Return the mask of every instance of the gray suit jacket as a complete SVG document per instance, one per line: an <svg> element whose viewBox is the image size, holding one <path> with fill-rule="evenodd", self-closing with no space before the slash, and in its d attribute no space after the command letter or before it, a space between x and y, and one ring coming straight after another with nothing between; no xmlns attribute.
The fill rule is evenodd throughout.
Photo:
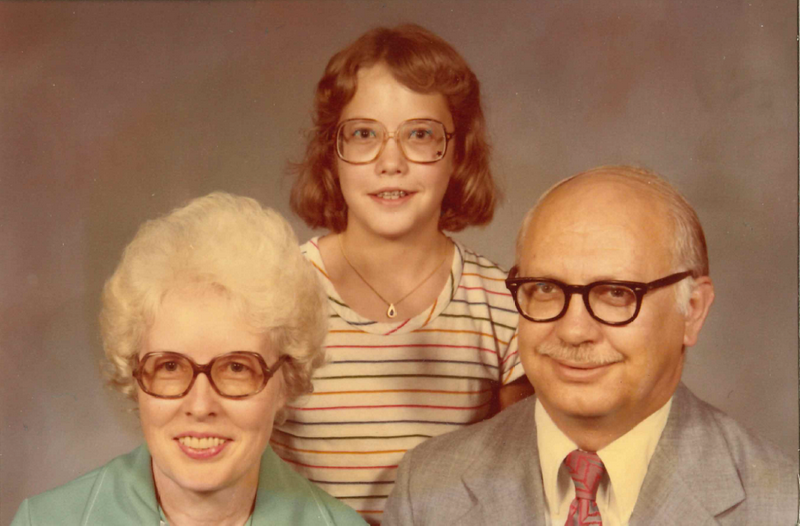
<svg viewBox="0 0 800 526"><path fill-rule="evenodd" d="M797 479L794 463L770 444L750 433L729 417L697 398L682 383L675 393L668 421L650 463L630 524L654 526L697 525L794 525L797 520ZM383 526L434 525L528 525L545 524L546 507L538 458L533 398L518 403L490 420L428 441L406 454L399 468L395 488L386 504Z"/></svg>

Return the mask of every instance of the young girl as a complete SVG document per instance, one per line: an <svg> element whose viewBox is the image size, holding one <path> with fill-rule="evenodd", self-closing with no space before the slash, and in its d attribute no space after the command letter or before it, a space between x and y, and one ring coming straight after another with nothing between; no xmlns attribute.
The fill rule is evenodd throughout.
<svg viewBox="0 0 800 526"><path fill-rule="evenodd" d="M316 266L328 292L331 317L326 346L330 363L314 374L314 393L306 403L288 407L288 420L272 435L275 452L311 480L356 509L369 522L377 525L403 453L428 438L483 420L531 390L518 359L515 335L518 315L503 282L507 274L492 262L472 252L443 233L490 222L497 192L491 175L477 78L459 54L444 40L417 25L405 25L393 29L379 28L368 32L331 59L315 93L315 126L292 193L292 208L311 228L324 227L332 232L311 240L302 247L307 258Z"/></svg>

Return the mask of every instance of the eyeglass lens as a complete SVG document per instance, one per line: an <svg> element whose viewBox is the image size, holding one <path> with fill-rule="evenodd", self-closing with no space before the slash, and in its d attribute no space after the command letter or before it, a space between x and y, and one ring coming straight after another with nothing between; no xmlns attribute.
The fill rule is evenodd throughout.
<svg viewBox="0 0 800 526"><path fill-rule="evenodd" d="M388 134L385 127L380 122L368 120L352 120L343 122L340 126L337 137L337 147L340 157L347 162L358 163L366 163L375 160L379 155ZM396 133L395 137L402 152L409 161L416 162L431 162L439 160L444 156L446 145L446 131L443 124L432 120L410 120L401 124Z"/></svg>
<svg viewBox="0 0 800 526"><path fill-rule="evenodd" d="M145 391L156 396L179 397L188 389L194 377L194 369L189 359L181 354L173 353L154 353L146 356L139 366L142 385ZM246 396L258 392L263 386L265 373L259 360L253 355L242 353L233 353L216 357L210 372L211 380L221 394L227 396Z"/></svg>
<svg viewBox="0 0 800 526"><path fill-rule="evenodd" d="M588 294L589 307L594 315L605 322L616 323L628 321L635 315L638 301L637 296L634 290L624 285L598 283L590 288ZM563 310L568 297L562 287L556 283L544 281L522 283L517 294L517 301L524 314L537 321L544 321L557 317Z"/></svg>

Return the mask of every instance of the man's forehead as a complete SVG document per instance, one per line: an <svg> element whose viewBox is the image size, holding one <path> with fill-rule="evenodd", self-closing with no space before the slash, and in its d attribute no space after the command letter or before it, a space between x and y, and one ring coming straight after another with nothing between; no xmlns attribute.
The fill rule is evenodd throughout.
<svg viewBox="0 0 800 526"><path fill-rule="evenodd" d="M671 265L670 257L672 230L667 209L662 200L634 184L619 178L599 176L583 180L571 181L551 192L534 213L522 244L520 263L523 268L533 264L538 268L552 263L577 271L577 267L595 268L598 273L624 272L636 269L647 275L652 268Z"/></svg>

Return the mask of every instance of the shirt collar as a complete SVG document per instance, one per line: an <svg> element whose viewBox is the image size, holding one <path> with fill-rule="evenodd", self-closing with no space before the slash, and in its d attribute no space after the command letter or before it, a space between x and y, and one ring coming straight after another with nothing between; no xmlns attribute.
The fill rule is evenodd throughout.
<svg viewBox="0 0 800 526"><path fill-rule="evenodd" d="M672 401L672 397L664 405L624 435L597 452L605 466L610 483L607 488L603 482L598 493L598 506L617 517L620 524L627 524L634 508L651 459L667 421ZM564 516L574 496L574 488L566 469L559 475L564 458L578 446L558 428L537 398L535 408L535 419L541 472L549 516Z"/></svg>

